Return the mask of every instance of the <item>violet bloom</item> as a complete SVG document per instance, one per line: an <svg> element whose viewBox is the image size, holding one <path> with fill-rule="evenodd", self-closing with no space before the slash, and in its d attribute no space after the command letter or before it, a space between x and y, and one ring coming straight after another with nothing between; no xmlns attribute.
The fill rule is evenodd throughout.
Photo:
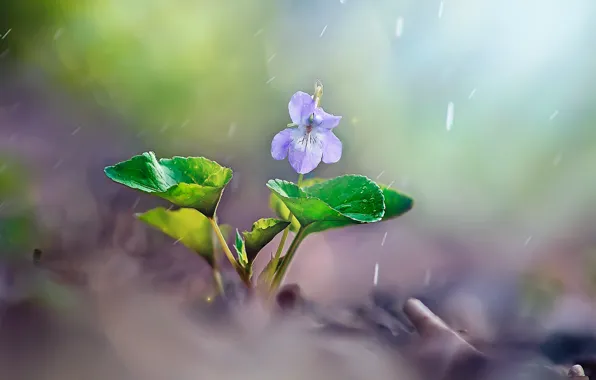
<svg viewBox="0 0 596 380"><path fill-rule="evenodd" d="M275 135L272 141L271 152L273 159L282 160L289 156L289 161L294 170L300 174L309 173L317 167L321 161L328 164L335 163L340 160L342 151L342 144L332 131L340 122L341 117L326 113L322 108L316 106L315 100L308 93L298 92L292 96L288 107L291 120L295 126L287 128Z"/></svg>

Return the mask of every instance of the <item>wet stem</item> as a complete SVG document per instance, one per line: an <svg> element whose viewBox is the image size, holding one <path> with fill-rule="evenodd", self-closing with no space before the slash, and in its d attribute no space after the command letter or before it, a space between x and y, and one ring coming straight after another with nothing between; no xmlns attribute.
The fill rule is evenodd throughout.
<svg viewBox="0 0 596 380"><path fill-rule="evenodd" d="M245 270L239 265L228 246L223 235L219 226L214 217L213 218L209 218L209 220L217 237L222 248L226 256L242 280L245 285L249 288L251 288L252 284ZM219 278L221 281L221 274ZM216 266L213 270L215 271ZM215 272L214 275L215 278Z"/></svg>
<svg viewBox="0 0 596 380"><path fill-rule="evenodd" d="M209 264L212 268L212 273L216 294L225 295L225 290L222 277L220 268L218 262L218 258L217 251L214 250L213 261ZM214 229L212 227L211 232L211 240L214 241L216 236Z"/></svg>
<svg viewBox="0 0 596 380"><path fill-rule="evenodd" d="M268 270L267 276L266 278L271 280L275 273L275 269L276 269L279 262L280 256L281 258L281 253L284 247L287 240L287 238L289 234L290 226L289 226L284 229L284 230L279 244L275 255L272 260L272 264ZM290 216L290 220L292 218L291 214Z"/></svg>
<svg viewBox="0 0 596 380"><path fill-rule="evenodd" d="M305 236L305 228L300 228L298 232L294 238L283 260L279 269L275 274L272 280L271 287L272 291L276 290L282 282L293 258L296 252L298 247L302 241Z"/></svg>
<svg viewBox="0 0 596 380"><path fill-rule="evenodd" d="M274 285L273 281L276 277L276 271L281 255L289 234L291 224L284 229L282 237L279 244L271 266L270 265L269 271L267 274L267 278L272 280L271 286L271 290L275 290L278 285L280 284ZM303 174L300 174L298 180L298 186L300 187L302 183L303 179ZM293 216L290 212L289 217L290 223L293 217ZM291 245L286 254L287 257L292 247ZM288 257L283 263L292 259ZM294 239L293 244L296 239ZM283 280L283 273L282 278Z"/></svg>

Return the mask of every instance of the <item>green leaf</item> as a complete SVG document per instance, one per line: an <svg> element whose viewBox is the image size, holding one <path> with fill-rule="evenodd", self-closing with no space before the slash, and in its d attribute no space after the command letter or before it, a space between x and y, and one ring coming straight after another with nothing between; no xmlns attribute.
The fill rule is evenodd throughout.
<svg viewBox="0 0 596 380"><path fill-rule="evenodd" d="M385 213L382 219L382 221L390 220L402 215L412 209L414 201L411 197L391 188L386 185L377 183L381 189L383 193L385 201ZM285 205L278 196L277 197L273 192L270 197L269 205L278 217L284 220L288 220L290 213L289 209ZM325 179L319 178L311 178L303 181L301 187L306 187L326 181ZM296 232L300 227L300 223L292 216L292 223L290 227L291 231Z"/></svg>
<svg viewBox="0 0 596 380"><path fill-rule="evenodd" d="M269 206L275 213L278 217L285 221L291 220L290 230L293 232L297 232L300 228L300 224L296 218L291 215L290 211L281 200L281 199L273 193L270 196ZM311 178L302 180L301 187L305 187L313 185L327 180L320 178Z"/></svg>
<svg viewBox="0 0 596 380"><path fill-rule="evenodd" d="M193 207L208 217L213 217L225 186L229 183L232 177L232 170L221 166L217 163L202 157L174 157L170 159L162 159L158 160L153 152L147 152L131 158L132 159L105 168L104 172L110 179L125 186L161 197L180 207Z"/></svg>
<svg viewBox="0 0 596 380"><path fill-rule="evenodd" d="M235 243L234 247L237 253L238 257L238 263L245 269L249 269L249 260L248 260L244 241L238 230L236 230L236 234Z"/></svg>
<svg viewBox="0 0 596 380"><path fill-rule="evenodd" d="M195 209L188 208L184 208L177 210L169 210L159 207L136 216L142 221L158 229L188 247L201 256L211 265L213 265L215 247L211 224L208 218Z"/></svg>
<svg viewBox="0 0 596 380"><path fill-rule="evenodd" d="M296 218L292 216L290 211L285 205L279 197L272 193L270 196L269 206L275 213L278 217L285 221L290 221L290 230L294 232L298 231L300 227L300 224Z"/></svg>
<svg viewBox="0 0 596 380"><path fill-rule="evenodd" d="M414 202L412 198L395 190L390 188L387 186L382 184L378 184L383 192L385 204L385 213L382 219L383 221L395 218L402 215L411 209L412 209Z"/></svg>
<svg viewBox="0 0 596 380"><path fill-rule="evenodd" d="M273 218L263 218L253 223L251 230L243 232L243 234L248 262L252 264L252 263L261 249L267 245L276 235L284 230L290 223L290 222Z"/></svg>
<svg viewBox="0 0 596 380"><path fill-rule="evenodd" d="M309 187L313 185L321 183L327 181L328 179L319 178L317 177L312 177L314 178L305 179L302 181L300 186L301 188L305 187Z"/></svg>
<svg viewBox="0 0 596 380"><path fill-rule="evenodd" d="M385 209L383 194L380 187L373 181L364 176L356 175L345 175L333 179L317 183L313 185L301 188L295 184L284 180L271 180L266 184L269 188L285 205L296 218L306 233L320 232L328 229L341 227L353 224L368 223L380 221L384 215Z"/></svg>

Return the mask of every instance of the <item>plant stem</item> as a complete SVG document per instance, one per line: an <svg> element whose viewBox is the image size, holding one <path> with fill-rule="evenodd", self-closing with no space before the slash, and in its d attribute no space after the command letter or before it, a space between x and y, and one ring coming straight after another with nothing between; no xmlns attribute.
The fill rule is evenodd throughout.
<svg viewBox="0 0 596 380"><path fill-rule="evenodd" d="M272 280L271 287L272 291L277 289L280 285L283 280L298 247L304 238L305 236L305 228L300 228L298 232L294 238L286 254L283 259L282 263L279 269L275 274Z"/></svg>
<svg viewBox="0 0 596 380"><path fill-rule="evenodd" d="M275 273L275 269L276 269L288 236L290 230L290 226L289 226L284 229L284 230L279 244L276 252L275 255L272 260L272 264L269 268L266 277L268 281L273 277ZM290 218L292 217L290 213Z"/></svg>
<svg viewBox="0 0 596 380"><path fill-rule="evenodd" d="M272 264L269 268L268 273L265 275L268 281L273 278L276 269L288 236L289 234L291 224L284 229L284 230L279 244L275 255L272 260ZM298 186L300 186L303 180L303 174L300 174L298 178ZM293 215L291 213L289 214L290 224L292 220Z"/></svg>
<svg viewBox="0 0 596 380"><path fill-rule="evenodd" d="M220 255L218 249L213 249L213 261L211 265L212 269L212 274L214 282L216 293L223 295L225 294L225 290L221 273L219 266L218 261ZM217 236L213 227L210 232L211 236L211 241L214 241ZM216 224L217 222L217 218L214 214L213 218Z"/></svg>
<svg viewBox="0 0 596 380"><path fill-rule="evenodd" d="M219 226L215 219L216 218L209 218L210 222L222 248L226 256L242 280L247 287L251 287L251 281L247 276L243 268L239 265L228 246L223 235Z"/></svg>

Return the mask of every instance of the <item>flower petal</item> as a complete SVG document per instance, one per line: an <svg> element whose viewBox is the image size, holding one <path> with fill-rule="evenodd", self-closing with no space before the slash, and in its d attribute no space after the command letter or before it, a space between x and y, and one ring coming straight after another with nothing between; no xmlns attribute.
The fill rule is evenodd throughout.
<svg viewBox="0 0 596 380"><path fill-rule="evenodd" d="M292 141L292 136L293 128L286 128L280 132L275 135L272 141L271 148L271 153L272 157L276 160L281 160L285 159L288 154L289 147Z"/></svg>
<svg viewBox="0 0 596 380"><path fill-rule="evenodd" d="M342 117L333 115L326 112L321 108L317 108L314 112L314 124L319 127L327 129L332 129L336 127L339 123Z"/></svg>
<svg viewBox="0 0 596 380"><path fill-rule="evenodd" d="M304 125L308 124L308 120L313 113L315 109L315 105L314 101L310 95L306 93L299 91L294 94L291 99L288 106L290 117L293 123L300 125Z"/></svg>
<svg viewBox="0 0 596 380"><path fill-rule="evenodd" d="M321 161L323 152L323 142L319 134L313 133L304 133L303 135L294 139L289 149L289 162L296 172L300 174L307 174L316 168Z"/></svg>
<svg viewBox="0 0 596 380"><path fill-rule="evenodd" d="M327 164L337 163L340 159L342 154L342 143L336 135L332 131L322 129L325 132L319 133L321 142L322 141L323 145L322 156L322 161Z"/></svg>

